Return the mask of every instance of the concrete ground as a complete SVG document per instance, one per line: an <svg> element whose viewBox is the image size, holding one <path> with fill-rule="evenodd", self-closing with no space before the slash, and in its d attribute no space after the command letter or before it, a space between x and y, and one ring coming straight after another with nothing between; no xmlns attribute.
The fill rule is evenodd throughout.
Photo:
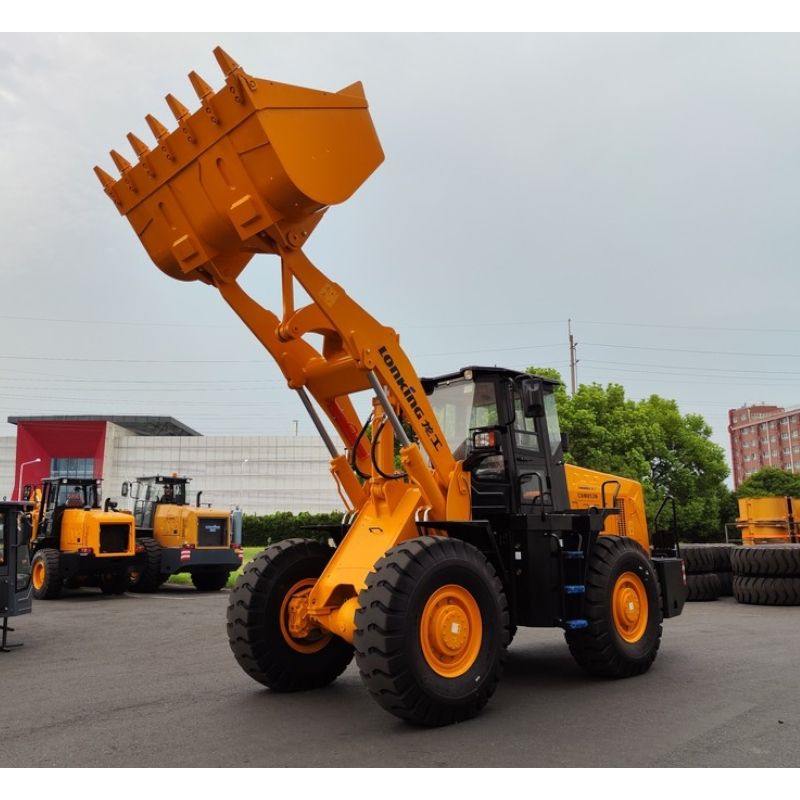
<svg viewBox="0 0 800 800"><path fill-rule="evenodd" d="M614 683L587 678L574 664L559 631L521 629L510 649L507 670L493 699L477 719L445 729L423 730L408 726L381 710L366 694L354 665L329 689L293 695L273 694L245 676L232 657L225 634L226 591L206 596L184 587L169 587L154 596L107 597L86 589L54 602L36 602L33 614L13 621L23 648L0 656L0 766L553 766L800 767L800 609L737 605L733 599L687 604L683 617L666 621L661 650L649 674Z"/></svg>

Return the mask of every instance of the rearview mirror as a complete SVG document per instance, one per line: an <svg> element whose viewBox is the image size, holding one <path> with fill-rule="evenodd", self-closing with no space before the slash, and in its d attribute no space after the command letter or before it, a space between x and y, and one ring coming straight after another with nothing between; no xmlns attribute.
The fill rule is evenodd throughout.
<svg viewBox="0 0 800 800"><path fill-rule="evenodd" d="M528 380L523 383L521 388L522 394L523 412L525 417L541 417L544 413L544 405L543 388L540 381L532 380Z"/></svg>
<svg viewBox="0 0 800 800"><path fill-rule="evenodd" d="M123 497L127 497L129 489L129 485L127 481L123 483L121 489L121 496Z"/></svg>

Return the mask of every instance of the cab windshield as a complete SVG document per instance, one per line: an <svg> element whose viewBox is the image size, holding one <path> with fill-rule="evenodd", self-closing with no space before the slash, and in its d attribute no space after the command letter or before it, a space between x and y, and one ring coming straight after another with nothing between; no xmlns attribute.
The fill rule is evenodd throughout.
<svg viewBox="0 0 800 800"><path fill-rule="evenodd" d="M458 460L464 459L469 451L471 443L471 434L472 429L496 425L498 420L495 384L491 382L476 382L472 380L461 379L437 384L428 398L454 457Z"/></svg>
<svg viewBox="0 0 800 800"><path fill-rule="evenodd" d="M185 483L181 482L159 482L153 481L145 484L145 490L138 495L147 502L156 503L163 503L179 505L186 505Z"/></svg>
<svg viewBox="0 0 800 800"><path fill-rule="evenodd" d="M96 484L82 485L67 483L61 483L58 487L55 505L73 508L96 507L99 505L99 497L98 488Z"/></svg>

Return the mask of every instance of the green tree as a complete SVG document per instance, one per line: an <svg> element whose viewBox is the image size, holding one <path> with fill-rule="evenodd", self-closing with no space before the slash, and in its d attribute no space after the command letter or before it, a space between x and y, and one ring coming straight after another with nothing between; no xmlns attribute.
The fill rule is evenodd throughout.
<svg viewBox="0 0 800 800"><path fill-rule="evenodd" d="M756 472L741 484L735 493L737 498L754 497L785 496L800 497L800 476L777 468L768 467Z"/></svg>
<svg viewBox="0 0 800 800"><path fill-rule="evenodd" d="M572 398L561 388L556 396L562 430L569 435L569 450L566 459L583 467L635 479L642 483L649 517L651 522L665 495L672 495L676 502L679 537L685 541L722 539L724 527L732 513L731 494L724 482L729 472L722 448L710 441L711 429L700 414L681 414L676 402L656 395L637 401L626 398L624 387L618 384L596 384L582 384ZM529 372L560 380L560 375L554 370L531 367Z"/></svg>

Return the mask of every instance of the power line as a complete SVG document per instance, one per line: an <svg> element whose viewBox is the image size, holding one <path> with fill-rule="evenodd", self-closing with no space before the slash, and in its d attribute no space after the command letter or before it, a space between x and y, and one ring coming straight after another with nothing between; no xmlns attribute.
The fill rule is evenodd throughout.
<svg viewBox="0 0 800 800"><path fill-rule="evenodd" d="M148 364L263 364L265 359L241 360L228 359L208 360L172 360L150 359L104 358L81 358L75 357L6 355L0 355L0 359L46 361L92 363L125 363Z"/></svg>
<svg viewBox="0 0 800 800"><path fill-rule="evenodd" d="M60 324L78 324L112 326L155 327L186 328L240 329L240 326L230 324L218 325L203 323L186 323L155 321L130 320L98 320L55 318L22 316L0 315L0 320L55 323Z"/></svg>
<svg viewBox="0 0 800 800"><path fill-rule="evenodd" d="M680 325L661 323L634 323L611 321L599 321L575 320L576 323L592 325L602 325L628 327L643 328L654 328L688 330L724 331L733 332L766 333L791 333L795 334L800 333L800 329L751 328L737 327L693 325Z"/></svg>
<svg viewBox="0 0 800 800"><path fill-rule="evenodd" d="M626 345L590 342L586 346L595 347L602 347L619 349L647 350L652 351L667 352L686 353L700 355L721 355L755 357L770 357L793 358L800 358L800 354L772 353L752 353L729 351L720 351L691 349L669 348L656 347L636 345Z"/></svg>
<svg viewBox="0 0 800 800"><path fill-rule="evenodd" d="M757 374L784 375L800 376L800 372L794 371L753 370L734 368L695 367L686 365L667 365L638 362L630 362L608 361L592 359L583 359L583 363L606 364L626 366L634 366L657 367L681 370L688 370L706 372L740 373Z"/></svg>

